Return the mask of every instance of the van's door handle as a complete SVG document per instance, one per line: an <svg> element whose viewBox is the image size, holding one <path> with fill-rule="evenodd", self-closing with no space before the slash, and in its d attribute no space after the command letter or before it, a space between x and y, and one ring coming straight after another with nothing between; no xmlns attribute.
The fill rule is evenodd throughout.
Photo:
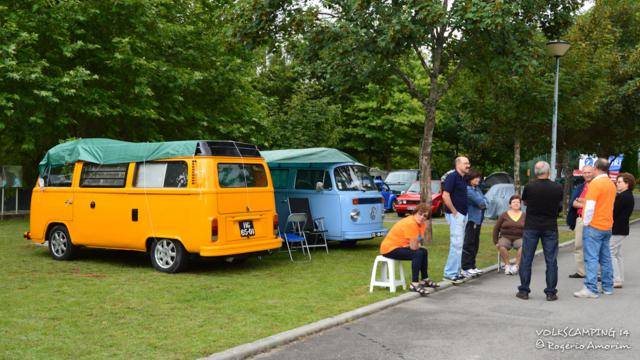
<svg viewBox="0 0 640 360"><path fill-rule="evenodd" d="M69 205L73 204L73 200L72 199L68 199L65 201L65 205Z"/></svg>
<svg viewBox="0 0 640 360"><path fill-rule="evenodd" d="M94 209L96 205L95 202L96 201L91 201L90 206L91 209Z"/></svg>

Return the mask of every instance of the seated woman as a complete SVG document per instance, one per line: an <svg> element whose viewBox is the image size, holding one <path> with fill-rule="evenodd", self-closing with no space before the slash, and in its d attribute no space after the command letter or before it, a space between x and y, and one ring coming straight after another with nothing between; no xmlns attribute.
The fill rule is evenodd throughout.
<svg viewBox="0 0 640 360"><path fill-rule="evenodd" d="M505 274L510 275L514 275L518 273L522 251L522 241L525 219L525 213L521 211L521 199L519 195L513 195L509 200L509 210L500 215L494 227L493 234L493 241L498 249L503 262L505 263ZM516 264L512 266L509 261L509 255L508 251L513 248L517 250Z"/></svg>
<svg viewBox="0 0 640 360"><path fill-rule="evenodd" d="M428 266L428 254L427 249L421 247L422 237L426 228L426 222L429 218L430 214L430 209L426 204L422 203L417 206L412 215L397 222L391 229L381 244L380 249L380 253L387 258L398 260L412 260L412 281L410 285L410 290L417 292L421 295L427 294L426 286L435 288L440 286L428 278L427 270Z"/></svg>

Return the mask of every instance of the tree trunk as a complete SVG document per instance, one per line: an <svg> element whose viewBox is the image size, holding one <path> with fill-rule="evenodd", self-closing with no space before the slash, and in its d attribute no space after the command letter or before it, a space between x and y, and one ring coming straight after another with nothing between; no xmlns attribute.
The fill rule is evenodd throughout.
<svg viewBox="0 0 640 360"><path fill-rule="evenodd" d="M425 119L422 144L421 152L420 165L421 177L420 175L421 202L425 202L431 210L431 163L432 151L433 131L435 126L436 108L436 103L428 103L423 106L425 113ZM430 244L432 240L432 222L431 218L433 215L432 213L427 223L427 230L425 234L425 239L427 244Z"/></svg>
<svg viewBox="0 0 640 360"><path fill-rule="evenodd" d="M385 166L387 171L390 172L392 168L392 157L393 159L392 152L390 151L386 152L385 153Z"/></svg>
<svg viewBox="0 0 640 360"><path fill-rule="evenodd" d="M521 145L519 135L514 140L514 162L513 166L514 166L513 170L514 184L515 193L520 195L520 186L521 188L520 179L520 163Z"/></svg>
<svg viewBox="0 0 640 360"><path fill-rule="evenodd" d="M570 161L570 155L569 151L565 151L562 161L562 171L564 174L563 200L563 209L566 214L570 208L568 208L571 194L573 174L569 167Z"/></svg>

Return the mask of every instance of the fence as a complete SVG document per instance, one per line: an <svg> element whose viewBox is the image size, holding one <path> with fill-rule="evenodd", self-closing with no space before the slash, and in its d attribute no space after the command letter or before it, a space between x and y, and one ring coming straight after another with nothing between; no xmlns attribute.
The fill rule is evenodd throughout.
<svg viewBox="0 0 640 360"><path fill-rule="evenodd" d="M30 204L31 192L23 188L22 171L22 166L0 166L0 216L22 214L28 213Z"/></svg>

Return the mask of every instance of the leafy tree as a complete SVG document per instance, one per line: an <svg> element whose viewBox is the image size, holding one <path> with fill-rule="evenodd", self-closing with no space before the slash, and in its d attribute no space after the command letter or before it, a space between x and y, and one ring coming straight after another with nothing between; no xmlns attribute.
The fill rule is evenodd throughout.
<svg viewBox="0 0 640 360"><path fill-rule="evenodd" d="M423 115L422 145L420 167L422 171L422 199L430 204L430 183L433 135L439 103L465 65L477 58L491 53L496 40L515 32L533 32L540 27L551 36L557 34L568 26L572 13L581 3L577 0L489 2L479 0L410 2L397 0L392 2L335 0L322 2L283 0L266 2L254 0L243 11L252 14L238 34L243 41L268 39L271 43L302 42L302 51L296 55L315 65L314 74L328 83L336 92L345 93L363 87L372 82L384 82L393 77L405 83L407 93L420 102ZM417 71L411 71L414 63L421 64ZM301 49L295 46L291 52Z"/></svg>
<svg viewBox="0 0 640 360"><path fill-rule="evenodd" d="M0 52L3 60L0 66L0 148L3 162L13 162L17 159L24 165L28 178L33 178L35 166L45 151L60 139L71 137L113 137L128 140L151 140L217 137L254 141L264 132L262 96L252 85L256 66L254 54L230 40L227 34L229 23L225 15L233 5L229 0L215 3L199 1L132 0L112 2L95 0L83 1L59 1L29 0L4 2L0 6Z"/></svg>

